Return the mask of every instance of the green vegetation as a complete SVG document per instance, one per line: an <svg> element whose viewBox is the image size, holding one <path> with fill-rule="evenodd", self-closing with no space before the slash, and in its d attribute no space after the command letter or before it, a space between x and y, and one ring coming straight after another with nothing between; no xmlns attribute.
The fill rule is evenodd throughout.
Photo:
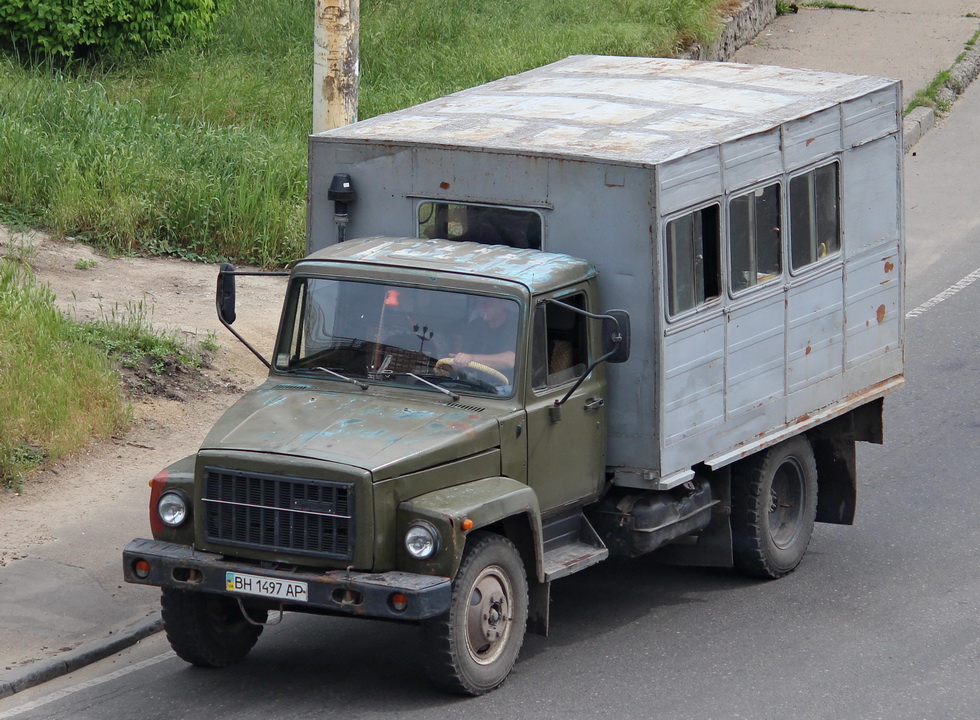
<svg viewBox="0 0 980 720"><path fill-rule="evenodd" d="M65 2L61 0L0 0L0 40L28 52L42 53L52 56L72 57L78 54L98 53L118 57L130 51L157 50L185 37L204 37L216 15L216 0L101 0L97 2Z"/></svg>
<svg viewBox="0 0 980 720"><path fill-rule="evenodd" d="M84 258L76 261L74 265L75 269L84 270L92 269L98 266L98 261L91 259L84 259Z"/></svg>
<svg viewBox="0 0 980 720"><path fill-rule="evenodd" d="M0 221L45 228L94 242L110 252L171 254L190 259L229 259L276 267L301 255L304 247L306 138L310 125L313 0L228 0L225 11L216 18L209 41L196 41L143 58L114 62L29 62L14 53L0 57ZM672 55L692 42L710 40L718 33L720 9L731 4L723 0L463 0L375 0L362 6L360 116L369 117L578 53Z"/></svg>
<svg viewBox="0 0 980 720"><path fill-rule="evenodd" d="M152 373L162 373L166 362L174 362L191 367L200 367L205 360L203 350L212 351L217 347L213 333L197 348L189 345L175 334L156 332L151 323L152 311L141 301L127 303L122 308L114 307L99 319L74 325L72 332L73 337L101 350L125 368L134 368L145 362Z"/></svg>
<svg viewBox="0 0 980 720"><path fill-rule="evenodd" d="M905 108L905 116L917 107L931 107L942 114L950 111L950 102L941 98L941 92L947 85L951 78L951 69L939 72L933 80L924 88L918 91ZM957 58L954 64L959 63L973 49L980 38L980 31L978 31L965 43L965 49Z"/></svg>
<svg viewBox="0 0 980 720"><path fill-rule="evenodd" d="M48 288L37 284L27 266L19 262L3 259L0 263L0 356L4 359L0 372L0 485L17 488L25 473L50 458L56 458L80 449L94 436L101 437L111 435L127 423L127 410L120 398L117 379L111 370L105 353L90 345L77 340L77 327L53 307L53 296Z"/></svg>

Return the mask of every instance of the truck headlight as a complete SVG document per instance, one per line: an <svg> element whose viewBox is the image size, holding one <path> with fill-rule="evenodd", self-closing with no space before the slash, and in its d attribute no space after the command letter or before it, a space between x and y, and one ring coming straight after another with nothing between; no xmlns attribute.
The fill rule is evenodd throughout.
<svg viewBox="0 0 980 720"><path fill-rule="evenodd" d="M409 526L405 536L405 546L410 556L415 559L423 560L432 556L438 549L440 537L438 531L427 522L419 521Z"/></svg>
<svg viewBox="0 0 980 720"><path fill-rule="evenodd" d="M186 494L178 490L171 490L163 493L160 498L157 504L157 511L159 516L163 523L169 527L178 527L184 523L190 515L190 504Z"/></svg>

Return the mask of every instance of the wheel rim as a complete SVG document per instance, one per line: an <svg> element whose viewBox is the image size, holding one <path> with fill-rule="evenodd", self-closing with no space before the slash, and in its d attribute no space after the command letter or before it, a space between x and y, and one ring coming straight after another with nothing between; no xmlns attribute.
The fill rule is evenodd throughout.
<svg viewBox="0 0 980 720"><path fill-rule="evenodd" d="M801 532L804 509L805 479L802 467L796 458L788 458L776 471L771 486L768 519L769 531L773 544L781 550L792 546Z"/></svg>
<svg viewBox="0 0 980 720"><path fill-rule="evenodd" d="M505 572L496 565L485 567L473 583L466 609L466 640L468 653L473 660L482 665L489 665L498 658L506 646L512 627L511 600L513 593L510 581Z"/></svg>

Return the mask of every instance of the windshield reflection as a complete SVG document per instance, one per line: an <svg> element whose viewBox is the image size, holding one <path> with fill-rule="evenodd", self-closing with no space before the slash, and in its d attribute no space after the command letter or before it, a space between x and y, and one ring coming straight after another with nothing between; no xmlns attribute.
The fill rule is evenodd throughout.
<svg viewBox="0 0 980 720"><path fill-rule="evenodd" d="M492 395L512 395L515 372L518 323L518 303L514 299L475 295L463 292L320 278L300 278L291 285L286 328L276 355L276 370L291 372L321 374L330 379L356 379L376 383L389 383L434 391L433 384L450 391Z"/></svg>

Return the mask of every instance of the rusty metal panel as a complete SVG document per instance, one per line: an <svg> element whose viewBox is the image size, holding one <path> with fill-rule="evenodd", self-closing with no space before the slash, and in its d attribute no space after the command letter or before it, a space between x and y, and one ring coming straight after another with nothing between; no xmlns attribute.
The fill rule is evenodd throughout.
<svg viewBox="0 0 980 720"><path fill-rule="evenodd" d="M768 132L750 136L726 143L721 148L721 154L724 171L725 188L730 191L742 187L782 174L783 164L780 142L781 138L778 129Z"/></svg>
<svg viewBox="0 0 980 720"><path fill-rule="evenodd" d="M662 440L665 446L675 445L693 436L705 433L724 421L725 388L724 377L725 316L716 310L697 322L668 332L663 340L663 419Z"/></svg>
<svg viewBox="0 0 980 720"><path fill-rule="evenodd" d="M727 314L726 365L727 417L733 420L745 412L761 407L775 399L783 397L786 391L785 356L785 303L784 292L780 286L774 292L750 293L752 297L732 307Z"/></svg>
<svg viewBox="0 0 980 720"><path fill-rule="evenodd" d="M870 247L895 244L900 236L901 212L901 179L895 171L901 160L902 147L896 134L844 152L841 178L843 206L844 238L843 249L848 258L863 255Z"/></svg>
<svg viewBox="0 0 980 720"><path fill-rule="evenodd" d="M844 147L854 147L896 132L901 122L901 85L895 85L843 104L842 109L843 119Z"/></svg>
<svg viewBox="0 0 980 720"><path fill-rule="evenodd" d="M900 296L901 268L898 245L885 248L875 248L863 257L852 259L848 265L845 279L847 335L845 363L848 370L891 352L901 350Z"/></svg>
<svg viewBox="0 0 980 720"><path fill-rule="evenodd" d="M719 148L715 147L695 153L664 164L658 169L659 187L660 213L664 215L719 196L722 191L721 161Z"/></svg>
<svg viewBox="0 0 980 720"><path fill-rule="evenodd" d="M841 263L832 260L830 264L808 269L790 285L787 297L787 326L786 330L787 362L788 421L838 400L842 387L844 325L843 270Z"/></svg>
<svg viewBox="0 0 980 720"><path fill-rule="evenodd" d="M783 129L783 147L787 169L799 168L835 153L840 152L842 145L840 108L834 107L786 124Z"/></svg>
<svg viewBox="0 0 980 720"><path fill-rule="evenodd" d="M515 156L490 152L478 153L462 153L440 148L421 147L417 149L410 193L417 198L442 199L456 201L475 201L510 205L539 206L543 205L548 193L549 160L535 156Z"/></svg>

